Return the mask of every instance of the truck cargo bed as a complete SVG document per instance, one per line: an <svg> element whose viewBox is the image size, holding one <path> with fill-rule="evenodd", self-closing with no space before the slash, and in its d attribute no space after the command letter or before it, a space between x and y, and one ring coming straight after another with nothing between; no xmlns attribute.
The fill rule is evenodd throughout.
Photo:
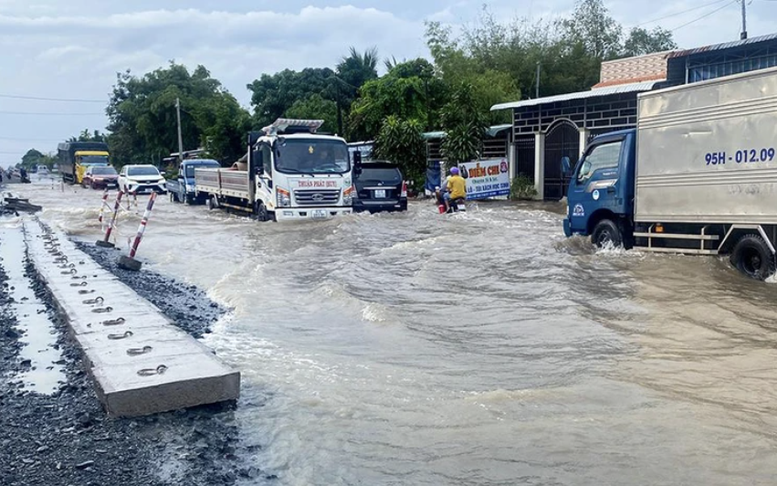
<svg viewBox="0 0 777 486"><path fill-rule="evenodd" d="M641 94L639 100L636 177L635 218L636 222L759 224L777 224L777 123L777 68L755 72Z"/></svg>

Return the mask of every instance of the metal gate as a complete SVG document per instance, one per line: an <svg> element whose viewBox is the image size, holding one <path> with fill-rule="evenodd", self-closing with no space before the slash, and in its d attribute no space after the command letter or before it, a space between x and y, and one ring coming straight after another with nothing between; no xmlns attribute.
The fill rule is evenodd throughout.
<svg viewBox="0 0 777 486"><path fill-rule="evenodd" d="M573 163L578 160L579 153L580 133L575 124L566 119L552 126L545 138L544 157L544 200L559 200L567 194L569 179L563 174L561 160L566 155Z"/></svg>

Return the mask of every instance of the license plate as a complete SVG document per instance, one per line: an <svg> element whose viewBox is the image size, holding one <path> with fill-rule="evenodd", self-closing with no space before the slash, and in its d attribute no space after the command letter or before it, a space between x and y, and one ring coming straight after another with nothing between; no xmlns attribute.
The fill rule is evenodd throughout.
<svg viewBox="0 0 777 486"><path fill-rule="evenodd" d="M327 211L323 210L313 210L312 213L312 217L315 219L323 219L327 218Z"/></svg>
<svg viewBox="0 0 777 486"><path fill-rule="evenodd" d="M386 198L386 190L384 189L380 189L382 190L375 190L374 192L374 196L377 200L378 199Z"/></svg>

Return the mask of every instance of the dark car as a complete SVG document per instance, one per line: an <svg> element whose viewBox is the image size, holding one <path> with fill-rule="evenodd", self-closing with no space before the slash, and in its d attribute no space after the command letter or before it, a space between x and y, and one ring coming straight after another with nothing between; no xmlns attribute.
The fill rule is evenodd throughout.
<svg viewBox="0 0 777 486"><path fill-rule="evenodd" d="M361 173L355 180L357 195L353 202L354 212L368 211L372 212L387 211L407 211L407 185L398 166L388 162L372 161L363 163Z"/></svg>
<svg viewBox="0 0 777 486"><path fill-rule="evenodd" d="M118 174L112 166L100 165L95 165L87 168L82 180L82 185L85 187L90 187L93 189L104 188L114 188L118 187Z"/></svg>

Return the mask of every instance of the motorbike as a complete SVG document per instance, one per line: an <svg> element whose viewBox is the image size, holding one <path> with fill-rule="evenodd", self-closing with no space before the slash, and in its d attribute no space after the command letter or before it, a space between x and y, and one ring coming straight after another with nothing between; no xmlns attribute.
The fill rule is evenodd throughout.
<svg viewBox="0 0 777 486"><path fill-rule="evenodd" d="M447 211L444 196L444 192L439 187L435 187L435 192L438 209L439 214L448 214L458 212L466 212L466 201L464 198L460 198L452 199L448 201L448 206Z"/></svg>

